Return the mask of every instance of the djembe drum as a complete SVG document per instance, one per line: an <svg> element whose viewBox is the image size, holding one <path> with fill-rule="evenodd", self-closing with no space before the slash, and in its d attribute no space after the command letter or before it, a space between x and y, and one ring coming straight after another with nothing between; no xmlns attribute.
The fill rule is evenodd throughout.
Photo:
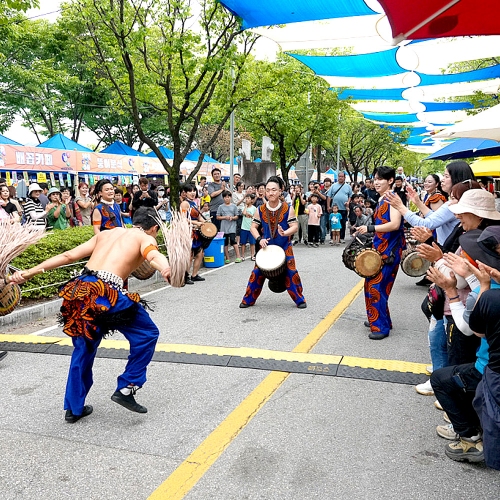
<svg viewBox="0 0 500 500"><path fill-rule="evenodd" d="M19 303L21 299L21 289L17 284L9 283L4 279L0 279L0 283L5 283L2 285L0 285L0 316L4 316L12 312L16 307Z"/></svg>
<svg viewBox="0 0 500 500"><path fill-rule="evenodd" d="M267 247L258 251L256 255L256 264L263 276L269 280L268 286L271 291L275 293L283 293L286 289L285 279L286 277L286 255L284 250L278 245L267 245Z"/></svg>
<svg viewBox="0 0 500 500"><path fill-rule="evenodd" d="M210 222L205 222L200 226L199 230L199 234L201 242L201 247L205 250L210 244L217 234L217 229L216 225Z"/></svg>
<svg viewBox="0 0 500 500"><path fill-rule="evenodd" d="M373 237L362 235L356 235L345 248L342 255L342 260L346 268L354 271L360 276L364 278L370 278L378 274L382 268L383 263L381 254L372 247Z"/></svg>
<svg viewBox="0 0 500 500"><path fill-rule="evenodd" d="M152 266L146 259L138 268L131 273L131 275L140 280L146 280L152 277L156 271Z"/></svg>
<svg viewBox="0 0 500 500"><path fill-rule="evenodd" d="M431 262L424 258L419 255L415 247L417 246L409 245L407 249L403 251L401 259L400 266L403 272L409 276L414 277L418 277L426 275L427 272L431 265Z"/></svg>

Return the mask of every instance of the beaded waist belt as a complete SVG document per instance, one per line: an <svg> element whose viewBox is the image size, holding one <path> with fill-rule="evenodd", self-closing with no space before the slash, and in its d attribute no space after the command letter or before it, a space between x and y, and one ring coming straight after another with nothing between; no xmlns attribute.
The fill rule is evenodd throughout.
<svg viewBox="0 0 500 500"><path fill-rule="evenodd" d="M91 270L85 267L81 273L82 276L87 275L92 275L97 277L105 283L118 289L122 291L124 286L124 282L122 278L110 272L102 270L96 271Z"/></svg>

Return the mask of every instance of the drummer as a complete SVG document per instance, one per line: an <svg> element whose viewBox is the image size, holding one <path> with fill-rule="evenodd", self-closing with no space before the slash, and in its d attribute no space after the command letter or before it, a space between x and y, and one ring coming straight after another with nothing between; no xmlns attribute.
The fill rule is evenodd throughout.
<svg viewBox="0 0 500 500"><path fill-rule="evenodd" d="M392 328L392 323L388 306L388 299L396 277L401 259L402 251L406 246L404 231L403 220L400 213L389 205L385 195L391 191L395 178L395 168L383 166L374 170L374 185L377 192L380 196L373 216L374 224L359 226L358 234L370 233L374 232L373 246L382 256L383 265L381 271L372 278L365 278L365 299L368 321L364 325L370 327L369 339L378 340L386 338Z"/></svg>
<svg viewBox="0 0 500 500"><path fill-rule="evenodd" d="M276 176L271 176L266 183L265 190L266 202L257 208L252 223L250 231L256 240L256 251L264 249L269 245L278 245L285 251L286 259L286 274L285 283L288 293L299 309L303 309L308 306L302 293L302 285L299 274L296 269L291 240L291 236L298 231L298 223L293 208L279 198L285 186L283 180ZM266 278L262 274L259 268L255 266L249 279L245 294L239 307L244 308L254 305L261 292Z"/></svg>
<svg viewBox="0 0 500 500"><path fill-rule="evenodd" d="M192 237L192 272L191 277L187 270L184 283L189 285L206 280L202 277L198 273L202 263L204 253L202 247L202 242L200 236L199 229L206 220L205 219L199 210L195 201L197 195L197 191L195 186L191 184L184 184L181 189L181 198L180 211L189 218L190 218L193 226Z"/></svg>

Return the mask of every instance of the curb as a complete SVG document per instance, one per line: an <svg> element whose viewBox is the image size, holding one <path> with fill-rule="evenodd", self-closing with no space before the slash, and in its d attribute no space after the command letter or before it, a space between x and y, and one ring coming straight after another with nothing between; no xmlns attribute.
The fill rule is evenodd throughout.
<svg viewBox="0 0 500 500"><path fill-rule="evenodd" d="M18 325L39 320L44 319L48 316L58 314L62 303L62 299L57 299L45 302L29 307L16 309L11 313L0 318L0 329L7 326ZM129 290L138 292L155 284L164 281L158 272L156 272L149 280L139 280L133 277L129 278Z"/></svg>

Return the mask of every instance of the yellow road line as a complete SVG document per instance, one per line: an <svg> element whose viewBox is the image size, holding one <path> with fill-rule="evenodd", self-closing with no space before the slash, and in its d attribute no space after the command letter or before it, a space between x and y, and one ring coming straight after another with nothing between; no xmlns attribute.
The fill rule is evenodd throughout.
<svg viewBox="0 0 500 500"><path fill-rule="evenodd" d="M153 500L167 499L172 500L181 499L191 490L223 452L271 397L278 388L283 384L290 374L289 373L271 372L245 399L189 456L151 495L148 499ZM355 299L363 288L363 280L356 285L326 317L296 347L293 352L307 352L312 349Z"/></svg>

